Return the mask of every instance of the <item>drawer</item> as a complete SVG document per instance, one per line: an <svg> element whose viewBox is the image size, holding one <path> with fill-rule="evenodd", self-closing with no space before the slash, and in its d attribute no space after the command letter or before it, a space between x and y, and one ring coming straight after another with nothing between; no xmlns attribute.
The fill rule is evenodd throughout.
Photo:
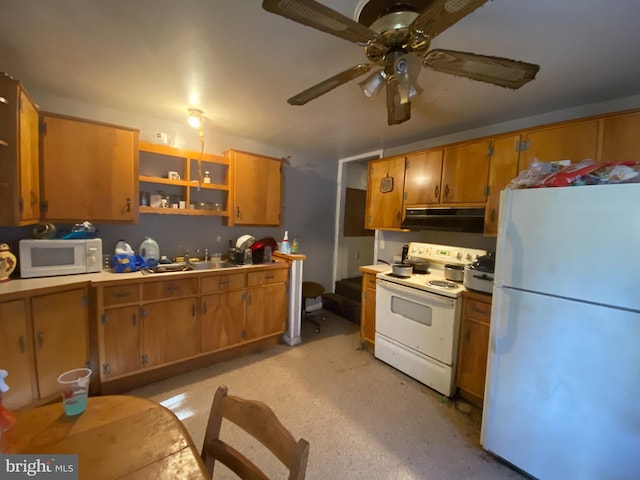
<svg viewBox="0 0 640 480"><path fill-rule="evenodd" d="M198 293L198 278L192 278L190 279L183 279L169 280L158 282L143 283L143 301L163 299L173 297L180 297L194 295Z"/></svg>
<svg viewBox="0 0 640 480"><path fill-rule="evenodd" d="M483 302L467 298L465 298L463 304L463 316L487 323L490 323L491 309L491 303Z"/></svg>
<svg viewBox="0 0 640 480"><path fill-rule="evenodd" d="M289 269L269 269L258 272L248 273L248 287L257 286L266 284L287 282L289 275Z"/></svg>
<svg viewBox="0 0 640 480"><path fill-rule="evenodd" d="M220 275L204 277L202 278L201 291L203 293L208 293L231 290L241 289L245 287L245 273L238 273L236 274Z"/></svg>
<svg viewBox="0 0 640 480"><path fill-rule="evenodd" d="M121 285L106 287L103 290L103 306L109 306L134 303L140 301L140 295L139 284L129 284L125 285Z"/></svg>

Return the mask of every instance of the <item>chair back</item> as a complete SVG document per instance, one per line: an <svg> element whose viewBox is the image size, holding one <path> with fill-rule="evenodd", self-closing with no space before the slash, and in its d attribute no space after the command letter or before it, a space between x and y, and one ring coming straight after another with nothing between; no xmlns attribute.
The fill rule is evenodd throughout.
<svg viewBox="0 0 640 480"><path fill-rule="evenodd" d="M212 477L215 461L220 461L244 480L269 480L267 476L250 460L236 449L219 438L223 418L227 419L251 435L274 454L289 470L289 480L301 480L305 478L309 447L309 443L303 439L296 441L292 435L283 425L272 410L263 402L247 400L237 397L228 395L228 390L226 386L219 386L215 394L210 414L201 455L204 462Z"/></svg>

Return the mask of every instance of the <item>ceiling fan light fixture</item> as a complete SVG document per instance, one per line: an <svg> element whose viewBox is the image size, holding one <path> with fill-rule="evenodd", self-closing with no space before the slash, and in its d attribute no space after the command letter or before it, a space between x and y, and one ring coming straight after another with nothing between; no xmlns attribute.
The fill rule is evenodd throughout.
<svg viewBox="0 0 640 480"><path fill-rule="evenodd" d="M203 119L203 111L198 109L188 109L188 123L191 127L196 128L202 127Z"/></svg>
<svg viewBox="0 0 640 480"><path fill-rule="evenodd" d="M359 83L360 88L362 89L365 95L369 98L373 99L376 95L386 83L386 74L381 69L380 71L374 72L370 75L363 81Z"/></svg>

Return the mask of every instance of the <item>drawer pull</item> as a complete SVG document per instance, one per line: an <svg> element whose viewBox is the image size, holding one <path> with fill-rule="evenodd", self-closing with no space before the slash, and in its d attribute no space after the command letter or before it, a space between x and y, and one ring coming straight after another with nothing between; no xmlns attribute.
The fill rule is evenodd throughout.
<svg viewBox="0 0 640 480"><path fill-rule="evenodd" d="M37 338L38 346L41 350L43 346L43 335L42 331L38 331L37 334Z"/></svg>
<svg viewBox="0 0 640 480"><path fill-rule="evenodd" d="M229 284L229 281L227 280L220 280L219 282L219 286L224 286Z"/></svg>
<svg viewBox="0 0 640 480"><path fill-rule="evenodd" d="M193 318L196 314L196 308L195 304L192 304L192 314L191 314Z"/></svg>
<svg viewBox="0 0 640 480"><path fill-rule="evenodd" d="M205 301L203 304L203 314L206 314L207 312L207 304Z"/></svg>
<svg viewBox="0 0 640 480"><path fill-rule="evenodd" d="M137 316L134 312L132 315L132 326L134 326L135 327L137 323Z"/></svg>
<svg viewBox="0 0 640 480"><path fill-rule="evenodd" d="M130 296L131 292L119 292L115 294L114 297L119 298L124 298Z"/></svg>
<svg viewBox="0 0 640 480"><path fill-rule="evenodd" d="M169 292L174 292L179 290L179 287L177 286L167 286L166 289Z"/></svg>
<svg viewBox="0 0 640 480"><path fill-rule="evenodd" d="M265 275L265 279L268 280L273 279L274 277L274 275Z"/></svg>
<svg viewBox="0 0 640 480"><path fill-rule="evenodd" d="M18 344L19 342L19 352L21 353L25 353L25 343L24 336L20 334Z"/></svg>

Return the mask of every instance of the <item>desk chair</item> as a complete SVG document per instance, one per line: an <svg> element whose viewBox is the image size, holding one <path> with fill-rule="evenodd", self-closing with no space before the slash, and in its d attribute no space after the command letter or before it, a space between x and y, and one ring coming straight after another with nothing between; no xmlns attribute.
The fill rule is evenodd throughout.
<svg viewBox="0 0 640 480"><path fill-rule="evenodd" d="M303 439L296 441L289 431L282 424L271 409L264 403L227 395L228 390L226 386L220 386L217 390L213 401L206 432L201 456L212 478L215 460L222 463L234 472L243 480L268 480L265 474L250 460L237 450L219 438L223 417L232 422L251 435L274 454L289 470L288 480L304 480L309 450L309 443Z"/></svg>
<svg viewBox="0 0 640 480"><path fill-rule="evenodd" d="M324 294L325 290L323 286L319 283L307 281L302 283L302 309L301 318L309 321L316 326L315 332L320 334L320 325L316 319L311 315L306 312L306 300L320 297ZM326 317L323 317L323 320L326 320Z"/></svg>

